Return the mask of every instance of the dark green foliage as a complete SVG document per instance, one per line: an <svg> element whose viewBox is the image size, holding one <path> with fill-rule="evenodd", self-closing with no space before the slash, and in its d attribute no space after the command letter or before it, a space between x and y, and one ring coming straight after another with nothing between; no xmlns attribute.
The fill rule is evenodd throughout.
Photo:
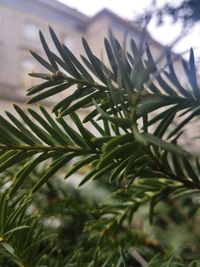
<svg viewBox="0 0 200 267"><path fill-rule="evenodd" d="M154 0L152 0L151 6L152 12L148 11L143 14L139 16L139 21L148 21L153 15L156 19L158 25L162 25L165 21L165 19L167 16L171 17L173 23L181 22L184 27L189 26L189 27L200 20L200 4L199 0L183 0L176 2L166 1L162 6L158 5L160 1Z"/></svg>
<svg viewBox="0 0 200 267"><path fill-rule="evenodd" d="M60 42L52 28L50 33L58 53L52 53L41 32L40 36L47 60L32 52L35 59L47 69L47 73L31 73L30 75L44 80L44 82L28 89L29 103L34 103L62 93L61 100L52 107L52 113L43 107L23 109L15 104L15 116L7 111L5 116L0 116L0 170L1 174L0 195L0 266L38 267L47 266L67 267L78 266L97 267L162 266L199 266L199 215L200 171L199 156L194 154L192 150L188 151L180 141L185 130L197 120L200 113L199 105L200 93L193 52L191 48L189 62L181 61L187 83L179 79L173 65L174 55L168 51L161 58L166 57L166 65L162 70L158 67L160 62L154 60L148 45L137 47L132 39L128 51L120 45L111 32L109 41L105 38L105 46L110 68L94 55L85 39L82 40L86 56L81 56L83 63L76 58L69 49ZM72 175L71 181L85 186L81 189L76 189L66 180ZM78 116L80 108L88 112L83 119ZM77 171L81 172L81 180L75 175ZM66 95L63 99L63 91Z"/></svg>

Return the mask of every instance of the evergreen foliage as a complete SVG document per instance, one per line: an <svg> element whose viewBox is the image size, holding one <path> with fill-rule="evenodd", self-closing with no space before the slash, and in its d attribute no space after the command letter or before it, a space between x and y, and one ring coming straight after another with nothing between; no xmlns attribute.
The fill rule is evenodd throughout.
<svg viewBox="0 0 200 267"><path fill-rule="evenodd" d="M200 182L200 157L179 143L187 127L197 120L200 113L200 91L193 52L191 48L189 61L181 60L187 82L177 75L173 62L177 57L167 49L156 62L147 43L136 46L134 40L130 40L130 49L123 48L110 32L109 40L105 39L105 48L108 60L108 66L94 55L85 39L83 41L85 55L81 55L81 60L77 59L69 49L60 42L52 28L50 33L58 53L53 54L40 31L41 42L46 55L46 59L31 51L33 57L46 69L46 73L31 73L30 75L44 81L27 90L28 100L26 110L14 104L15 113L6 111L4 116L0 116L0 260L0 266L39 267L49 266L66 267L97 267L162 266L200 266L199 204ZM52 112L41 105L37 109L28 105L59 95L60 99L52 108ZM63 179L68 179L81 170L84 174L79 184L83 189L78 189ZM77 112L85 108L87 115L81 120ZM160 69L160 62L165 58L167 63Z"/></svg>

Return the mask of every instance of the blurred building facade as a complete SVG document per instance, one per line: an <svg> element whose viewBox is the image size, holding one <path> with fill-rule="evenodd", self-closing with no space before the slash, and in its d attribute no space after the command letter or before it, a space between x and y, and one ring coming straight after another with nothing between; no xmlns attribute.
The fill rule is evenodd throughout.
<svg viewBox="0 0 200 267"><path fill-rule="evenodd" d="M52 41L49 34L48 26L51 25L53 27L59 38L65 45L69 47L76 56L80 54L84 53L81 41L81 36L85 37L96 55L106 61L106 59L103 48L104 38L108 36L109 28L113 31L115 36L122 42L125 35L134 39L138 43L141 35L141 30L137 27L128 21L119 17L105 8L92 17L89 17L55 0L0 0L0 91L0 99L16 101L24 101L25 93L26 89L37 82L26 74L34 71L38 72L41 71L38 63L32 57L29 50L35 51L42 56L43 52L38 33L39 29L42 31L48 43L53 51L55 51ZM154 54L157 58L162 52L164 47L149 37L149 41Z"/></svg>

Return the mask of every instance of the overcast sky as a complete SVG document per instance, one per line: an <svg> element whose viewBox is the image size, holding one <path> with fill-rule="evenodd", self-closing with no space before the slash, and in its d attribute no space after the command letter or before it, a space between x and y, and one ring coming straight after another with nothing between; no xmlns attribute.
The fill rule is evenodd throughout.
<svg viewBox="0 0 200 267"><path fill-rule="evenodd" d="M136 14L142 13L146 9L151 6L151 0L125 0L121 1L115 0L59 0L59 1L77 9L81 12L87 15L92 16L100 10L105 7L109 9L118 15L126 19L134 20ZM152 36L157 40L163 44L169 44L181 33L181 29L180 25L175 25L171 23L170 19L165 25L161 27L157 27L154 22L150 23L149 28L148 28ZM194 47L196 56L200 58L200 24L195 27L187 37L183 39L175 46L174 50L180 53L190 49L190 47ZM161 6L165 3L170 1L168 0L159 0L158 2ZM172 3L178 4L182 0L171 0Z"/></svg>

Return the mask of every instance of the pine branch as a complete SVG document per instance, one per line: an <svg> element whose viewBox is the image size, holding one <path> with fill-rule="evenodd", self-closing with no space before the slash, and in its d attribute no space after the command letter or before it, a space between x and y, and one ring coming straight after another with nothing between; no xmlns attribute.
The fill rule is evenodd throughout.
<svg viewBox="0 0 200 267"><path fill-rule="evenodd" d="M16 151L14 150L21 151L33 151L37 153L54 151L58 152L67 153L72 152L76 152L81 155L94 154L98 154L99 152L95 150L95 151L93 150L85 149L77 147L70 147L52 146L54 147L46 146L37 146L20 145L12 146L0 145L0 150L5 151L9 151L11 150Z"/></svg>

